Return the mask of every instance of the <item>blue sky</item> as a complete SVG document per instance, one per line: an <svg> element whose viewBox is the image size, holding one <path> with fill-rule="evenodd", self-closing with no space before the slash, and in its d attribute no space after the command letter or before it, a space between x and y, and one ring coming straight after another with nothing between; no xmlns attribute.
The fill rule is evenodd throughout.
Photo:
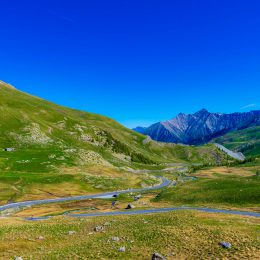
<svg viewBox="0 0 260 260"><path fill-rule="evenodd" d="M247 111L260 108L260 4L258 0L253 1L193 0L174 1L100 0L94 1L82 0L64 1L52 0L23 1L13 0L3 0L0 4L1 11L0 22L1 39L0 44L0 79L10 83L22 90L63 105L109 116L130 127L138 125L147 125L154 122L171 118L180 112L191 113L203 108L213 112Z"/></svg>

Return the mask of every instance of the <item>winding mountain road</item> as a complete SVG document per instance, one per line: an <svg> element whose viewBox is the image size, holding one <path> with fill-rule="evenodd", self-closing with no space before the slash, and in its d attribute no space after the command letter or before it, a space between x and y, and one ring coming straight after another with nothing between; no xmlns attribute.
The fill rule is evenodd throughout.
<svg viewBox="0 0 260 260"><path fill-rule="evenodd" d="M68 214L65 216L76 217L90 217L107 216L130 215L137 215L168 212L183 210L193 210L212 213L218 213L235 215L255 217L260 218L260 213L255 212L241 211L228 210L220 209L209 208L197 207L190 207L180 206L182 207L161 208L149 209L135 210L121 211L113 212L97 213L75 214ZM163 177L157 177L162 180L162 184L150 187L138 189L133 189L111 192L109 192L98 194L79 196L53 199L41 200L27 201L8 204L0 206L0 212L6 210L10 209L14 209L37 205L42 205L47 204L64 202L71 201L78 201L87 199L102 198L121 194L141 192L159 189L169 186L171 182L167 179ZM48 219L49 217L38 217L34 218L27 218L25 219L34 221Z"/></svg>
<svg viewBox="0 0 260 260"><path fill-rule="evenodd" d="M47 204L64 202L73 201L78 201L87 199L91 199L104 197L108 197L110 196L123 194L130 193L134 193L147 191L154 190L169 186L171 182L171 181L163 177L158 177L162 182L158 185L145 188L136 189L132 189L119 191L109 192L97 194L77 196L72 197L60 198L53 199L39 200L28 201L12 203L1 206L0 207L0 212L9 209L13 209L26 207L30 206Z"/></svg>
<svg viewBox="0 0 260 260"><path fill-rule="evenodd" d="M236 215L244 216L248 216L260 218L260 213L253 212L237 211L232 210L216 209L212 208L192 207L187 207L183 206L181 207L162 208L148 209L143 210L125 211L113 212L97 213L77 214L69 214L69 216L74 217L89 217L108 216L129 215L139 215L155 213L159 213L175 211L184 210L192 210L205 212L212 213L218 213Z"/></svg>

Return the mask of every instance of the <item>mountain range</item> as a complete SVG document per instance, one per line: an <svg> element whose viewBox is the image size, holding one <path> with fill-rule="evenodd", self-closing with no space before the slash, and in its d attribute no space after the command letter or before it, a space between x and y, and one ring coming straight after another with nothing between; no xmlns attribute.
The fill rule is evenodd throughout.
<svg viewBox="0 0 260 260"><path fill-rule="evenodd" d="M154 140L162 142L179 143L193 145L197 145L206 143L217 137L222 136L230 132L260 125L260 110L250 111L252 112L226 114L222 113L211 113L205 109L203 109L193 114L187 114L181 113L171 120L154 124L148 127L139 127L132 129L138 132L150 136Z"/></svg>

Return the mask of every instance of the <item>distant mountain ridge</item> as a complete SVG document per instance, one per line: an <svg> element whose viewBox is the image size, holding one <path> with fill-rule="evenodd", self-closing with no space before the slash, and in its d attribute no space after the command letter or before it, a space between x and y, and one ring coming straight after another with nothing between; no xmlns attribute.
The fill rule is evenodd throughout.
<svg viewBox="0 0 260 260"><path fill-rule="evenodd" d="M235 130L239 130L254 126L260 126L260 110L258 110L242 113L234 113L230 114L218 113L211 113L205 109L203 109L193 114L188 114L180 113L174 118L170 120L154 124L148 127L139 127L132 129L138 132L150 136L154 140L164 142L180 143L193 145L206 143L214 138L218 137Z"/></svg>

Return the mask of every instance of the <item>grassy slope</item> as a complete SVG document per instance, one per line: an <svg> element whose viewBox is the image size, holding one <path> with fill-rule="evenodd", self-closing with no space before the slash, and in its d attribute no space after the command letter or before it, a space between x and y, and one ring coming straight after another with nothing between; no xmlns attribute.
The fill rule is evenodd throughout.
<svg viewBox="0 0 260 260"><path fill-rule="evenodd" d="M97 152L106 160L114 164L128 164L125 158L119 159L112 154L112 152L132 157L132 161L142 163L153 163L170 162L188 160L196 162L202 160L206 155L207 161L213 163L226 159L222 153L218 153L212 146L208 146L201 148L173 145L175 146L161 144L154 142L151 144L143 145L144 136L139 134L124 127L113 120L102 116L85 112L69 109L32 96L21 92L0 83L0 98L1 102L0 107L0 142L2 148L9 147L18 147L17 152L13 153L15 158L11 162L15 161L20 157L23 161L27 158L26 153L35 155L38 160L37 165L33 170L41 168L44 170L49 167L39 165L39 162L46 160L51 153L57 157L66 156L66 163L73 163L75 160L74 156L64 152L69 149L88 149ZM56 159L52 164L64 164Z"/></svg>
<svg viewBox="0 0 260 260"><path fill-rule="evenodd" d="M191 181L184 183L180 183L175 187L171 187L163 191L156 197L155 202L167 202L174 205L190 205L197 206L230 207L242 208L253 207L259 210L260 204L260 177L256 177L256 171L260 171L260 166L259 165L240 167L222 167L205 169L194 173L193 175L199 178L195 181Z"/></svg>
<svg viewBox="0 0 260 260"><path fill-rule="evenodd" d="M252 127L245 129L237 131L231 132L221 137L216 138L215 141L221 144L222 144L229 149L242 152L247 156L255 156L260 155L260 126L255 126L257 127Z"/></svg>
<svg viewBox="0 0 260 260"><path fill-rule="evenodd" d="M0 81L0 194L1 204L25 198L42 198L56 195L55 188L60 187L60 192L57 192L57 196L66 196L99 191L133 187L139 187L145 182L143 174L139 179L117 167L146 168L161 168L163 164L178 162L190 162L218 164L229 160L226 155L211 145L200 147L193 147L152 142L144 145L143 141L146 137L128 129L113 120L103 116L66 108L19 91ZM109 179L101 184L96 175L103 176L109 174ZM14 147L16 151L10 152L2 151L7 147ZM97 171L90 170L90 167L99 167ZM108 173L103 169L109 169ZM27 196L32 193L32 197ZM90 175L94 175L92 179Z"/></svg>

